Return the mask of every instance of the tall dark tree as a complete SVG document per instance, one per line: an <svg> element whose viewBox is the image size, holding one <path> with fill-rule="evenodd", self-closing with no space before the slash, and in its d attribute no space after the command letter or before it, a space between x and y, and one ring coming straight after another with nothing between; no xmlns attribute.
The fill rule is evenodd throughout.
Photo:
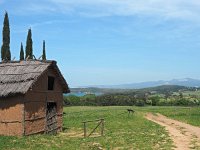
<svg viewBox="0 0 200 150"><path fill-rule="evenodd" d="M43 42L43 49L42 60L46 60L46 56L45 43L45 39Z"/></svg>
<svg viewBox="0 0 200 150"><path fill-rule="evenodd" d="M24 55L23 44L21 42L20 55L20 60L24 60Z"/></svg>
<svg viewBox="0 0 200 150"><path fill-rule="evenodd" d="M29 57L29 59L33 59L33 47L32 36L31 29L29 29L28 32L26 43L26 58Z"/></svg>
<svg viewBox="0 0 200 150"><path fill-rule="evenodd" d="M3 60L7 60L7 61L11 60L10 44L10 32L9 21L8 14L6 11L3 24L3 33L2 31L3 39L3 43L1 49L1 59Z"/></svg>
<svg viewBox="0 0 200 150"><path fill-rule="evenodd" d="M10 50L7 50L6 53L6 60L9 61L11 60L11 54Z"/></svg>

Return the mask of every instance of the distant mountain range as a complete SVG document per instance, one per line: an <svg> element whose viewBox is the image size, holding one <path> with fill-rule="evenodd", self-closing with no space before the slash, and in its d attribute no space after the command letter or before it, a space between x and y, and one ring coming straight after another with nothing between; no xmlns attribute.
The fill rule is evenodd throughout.
<svg viewBox="0 0 200 150"><path fill-rule="evenodd" d="M71 94L69 95L83 96L87 94L94 94L98 96L99 95L105 94L118 93L139 93L154 92L161 94L165 93L166 91L171 92L188 91L193 91L197 89L197 88L192 87L188 87L176 85L162 85L160 86L152 87L136 89L126 89L108 88L97 88L93 87L83 88L71 88Z"/></svg>
<svg viewBox="0 0 200 150"><path fill-rule="evenodd" d="M81 87L82 88L87 88L91 87L100 88L119 89L139 89L143 88L154 87L164 85L176 85L188 87L200 87L200 80L196 79L189 78L185 78L183 79L175 79L167 81L161 80L157 81L153 81L137 83L126 84L114 85L97 85L93 86Z"/></svg>

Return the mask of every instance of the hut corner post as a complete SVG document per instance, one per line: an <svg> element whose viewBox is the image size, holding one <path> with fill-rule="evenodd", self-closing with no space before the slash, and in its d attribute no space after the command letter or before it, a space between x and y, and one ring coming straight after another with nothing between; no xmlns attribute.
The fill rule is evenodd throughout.
<svg viewBox="0 0 200 150"><path fill-rule="evenodd" d="M25 136L25 99L23 95L22 111L22 135Z"/></svg>

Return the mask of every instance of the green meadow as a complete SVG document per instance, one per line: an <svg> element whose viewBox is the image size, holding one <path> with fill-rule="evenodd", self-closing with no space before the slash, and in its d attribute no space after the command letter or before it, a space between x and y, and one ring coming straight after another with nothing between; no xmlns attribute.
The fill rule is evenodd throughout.
<svg viewBox="0 0 200 150"><path fill-rule="evenodd" d="M39 135L24 137L10 137L0 136L0 150L9 149L35 149L33 150L41 149L45 149L82 150L98 150L102 149L111 150L126 150L133 149L154 150L160 149L167 150L173 148L172 142L169 138L168 134L164 128L152 122L145 119L144 116L146 112L161 113L169 117L198 126L200 126L200 122L199 118L200 112L200 108L196 107L192 108L186 107L142 107L114 106L109 107L64 107L64 128L63 132L56 135ZM100 137L100 130L98 127L95 133L91 137L83 138L83 121L99 119L101 118L105 118L104 135ZM87 124L87 133L88 135L97 124L96 122L92 122ZM135 113L130 115L126 112L128 108L135 110Z"/></svg>
<svg viewBox="0 0 200 150"><path fill-rule="evenodd" d="M144 107L140 109L140 111L147 112L160 113L170 118L178 120L195 126L199 126L200 128L200 107L175 107L171 106L173 107Z"/></svg>

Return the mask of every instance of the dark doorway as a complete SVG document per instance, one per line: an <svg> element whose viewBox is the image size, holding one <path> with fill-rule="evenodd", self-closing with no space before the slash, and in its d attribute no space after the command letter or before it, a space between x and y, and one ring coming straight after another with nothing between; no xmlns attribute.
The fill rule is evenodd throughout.
<svg viewBox="0 0 200 150"><path fill-rule="evenodd" d="M56 110L57 106L55 102L47 102L46 118L47 119L46 122L46 133L49 134L56 134L57 132L57 108Z"/></svg>

